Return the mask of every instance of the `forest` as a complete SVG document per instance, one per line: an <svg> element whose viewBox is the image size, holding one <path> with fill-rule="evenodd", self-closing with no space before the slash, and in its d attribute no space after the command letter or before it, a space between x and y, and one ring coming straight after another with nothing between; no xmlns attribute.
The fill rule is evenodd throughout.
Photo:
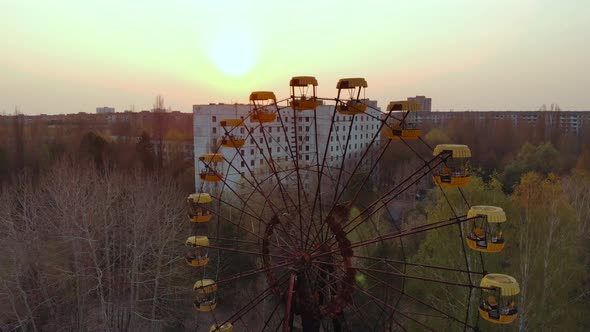
<svg viewBox="0 0 590 332"><path fill-rule="evenodd" d="M190 226L187 221L185 199L194 189L194 165L185 163L180 156L165 162L161 160L151 139L157 132L152 128L134 129L136 140L114 141L87 126L62 135L55 134L60 130L5 120L0 143L0 248L3 254L0 263L0 331L188 331L205 326L192 307L192 275L183 260L183 245ZM497 326L479 320L481 331L525 331L590 330L590 135L562 134L558 128L518 128L503 120L492 124L461 120L442 126L426 125L423 129L424 142L432 146L441 143L469 144L473 155L470 163L472 182L463 189L471 204L502 206L508 219L504 230L508 244L503 252L486 257L485 271L513 275L520 282L519 319L511 325ZM412 203L399 217L387 219L401 229L445 219L450 213L447 198L464 213L468 210L459 192L450 190L444 194L430 181L421 181L410 196ZM460 268L463 262L457 259L458 236L455 229L446 228L413 236L404 244L405 261ZM424 145L407 142L391 142L381 162L379 185L371 184L376 194L403 178L422 163L407 145L423 154L430 152ZM466 290L447 285L429 284L407 281L407 292L457 316L465 315L465 307L477 307L477 303L466 303ZM464 282L466 277L447 271L433 271L414 267L409 270L416 276ZM421 317L420 321L438 329L458 330L462 327L439 317ZM400 248L393 244L375 249L380 257L398 257ZM357 282L368 288L371 282L357 277ZM469 320L476 321L477 311L472 309ZM359 209L368 204L368 200L356 202ZM409 322L410 330L421 330L419 326Z"/></svg>

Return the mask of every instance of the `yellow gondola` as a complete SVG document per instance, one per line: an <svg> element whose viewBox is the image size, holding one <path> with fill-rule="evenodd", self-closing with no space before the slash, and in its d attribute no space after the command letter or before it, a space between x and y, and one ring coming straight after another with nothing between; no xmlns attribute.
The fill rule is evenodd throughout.
<svg viewBox="0 0 590 332"><path fill-rule="evenodd" d="M493 206L472 206L468 212L467 218L481 217L474 221L471 233L466 237L466 241L469 247L473 250L490 253L496 253L502 251L505 245L505 241L502 230L500 228L500 224L506 222L506 215L502 208Z"/></svg>
<svg viewBox="0 0 590 332"><path fill-rule="evenodd" d="M314 110L318 105L316 97L316 88L318 85L316 78L312 76L295 76L297 77L292 77L289 84L291 88L291 98L290 105L293 109L298 111L309 110ZM312 91L311 97L307 95L305 90L309 88L311 85ZM296 88L301 89L300 93L296 97Z"/></svg>
<svg viewBox="0 0 590 332"><path fill-rule="evenodd" d="M252 113L250 119L253 122L258 122L262 123L275 121L277 116L276 95L271 91L256 91L251 93L249 99L253 106Z"/></svg>
<svg viewBox="0 0 590 332"><path fill-rule="evenodd" d="M445 164L438 167L433 172L433 178L436 184L445 187L462 187L468 185L470 181L470 177L468 169L467 163L471 156L471 152L467 145L453 144L438 144L433 151L433 156L448 155L448 158Z"/></svg>
<svg viewBox="0 0 590 332"><path fill-rule="evenodd" d="M210 332L233 332L233 326L230 322L226 322L220 326L217 324L212 325L210 329Z"/></svg>
<svg viewBox="0 0 590 332"><path fill-rule="evenodd" d="M240 119L225 119L220 121L220 125L225 129L226 133L222 138L221 145L224 147L230 147L239 148L245 145L246 139L238 134L241 134L236 131L237 129L244 126L244 120ZM243 127L239 129L243 132Z"/></svg>
<svg viewBox="0 0 590 332"><path fill-rule="evenodd" d="M223 180L222 174L218 170L218 164L223 162L224 158L222 154L214 153L206 153L199 156L199 160L204 163L205 167L199 174L201 180L209 182L217 182Z"/></svg>
<svg viewBox="0 0 590 332"><path fill-rule="evenodd" d="M215 309L217 304L215 296L217 289L217 285L214 280L210 279L203 279L195 282L193 288L196 292L196 296L193 302L195 309L199 311L206 312L211 311Z"/></svg>
<svg viewBox="0 0 590 332"><path fill-rule="evenodd" d="M211 196L207 193L196 193L191 195L187 198L188 208L188 212L190 220L198 223L203 222L207 222L211 220L212 216L210 212L206 207L212 201Z"/></svg>
<svg viewBox="0 0 590 332"><path fill-rule="evenodd" d="M224 147L232 147L239 148L245 145L246 140L243 138L229 134L231 135L224 135L221 141L221 145Z"/></svg>
<svg viewBox="0 0 590 332"><path fill-rule="evenodd" d="M416 123L410 122L407 119L407 113L402 121L390 125L389 128L385 128L385 132L386 136L390 139L399 139L410 140L417 139L421 134L421 130L417 127ZM416 102L412 101L393 101L388 104L387 108L387 112L416 111L420 109L420 104Z"/></svg>
<svg viewBox="0 0 590 332"><path fill-rule="evenodd" d="M209 239L205 236L192 236L186 239L185 245L191 249L185 256L185 260L190 266L197 267L207 265L209 261L208 254Z"/></svg>
<svg viewBox="0 0 590 332"><path fill-rule="evenodd" d="M340 114L351 115L360 114L365 112L367 108L367 105L360 101L360 95L363 90L369 86L364 78L345 78L339 80L336 87L339 91L339 95L341 90L345 89L349 91L350 99L344 102L344 101L337 103L336 109Z"/></svg>
<svg viewBox="0 0 590 332"><path fill-rule="evenodd" d="M480 283L480 287L486 287L485 292L478 309L481 316L487 321L496 324L508 324L513 322L517 319L518 313L517 306L515 301L516 295L520 293L519 285L515 278L502 274L487 274L482 279Z"/></svg>

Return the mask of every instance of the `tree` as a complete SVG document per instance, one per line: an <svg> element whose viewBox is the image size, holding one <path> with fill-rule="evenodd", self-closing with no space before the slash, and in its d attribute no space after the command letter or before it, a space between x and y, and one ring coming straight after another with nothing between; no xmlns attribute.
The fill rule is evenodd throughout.
<svg viewBox="0 0 590 332"><path fill-rule="evenodd" d="M104 165L106 152L109 144L105 139L98 135L93 132L89 132L83 136L80 145L80 151L83 157L92 159L97 167L101 167Z"/></svg>
<svg viewBox="0 0 590 332"><path fill-rule="evenodd" d="M519 269L518 278L521 287L518 325L520 331L530 330L577 329L581 327L578 322L585 308L579 303L573 302L580 293L583 267L579 257L581 239L577 231L579 222L557 176L550 174L546 177L537 173L527 173L522 178L513 195L514 204L519 210L518 226L515 236Z"/></svg>
<svg viewBox="0 0 590 332"><path fill-rule="evenodd" d="M148 171L154 170L155 166L155 162L156 158L149 134L143 131L139 140L136 145L136 150L138 154L142 164L143 168Z"/></svg>

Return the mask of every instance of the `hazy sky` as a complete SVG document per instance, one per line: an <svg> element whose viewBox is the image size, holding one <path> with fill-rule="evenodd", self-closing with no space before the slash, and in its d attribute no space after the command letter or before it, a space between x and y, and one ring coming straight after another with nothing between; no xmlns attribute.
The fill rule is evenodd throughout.
<svg viewBox="0 0 590 332"><path fill-rule="evenodd" d="M315 75L319 81L319 95L334 98L337 78L363 76L368 82L367 96L383 103L422 93L433 98L433 109L514 110L536 109L543 104L558 103L563 109L590 110L590 0L500 0L328 1L324 0L268 1L189 0L168 1L0 0L0 112L11 113L16 105L25 114L77 112L93 112L96 106L115 106L118 112L135 105L136 110L150 108L157 94L163 94L167 106L188 112L193 104L216 102L247 102L249 91L273 89L279 98L289 96L288 81L293 75Z"/></svg>

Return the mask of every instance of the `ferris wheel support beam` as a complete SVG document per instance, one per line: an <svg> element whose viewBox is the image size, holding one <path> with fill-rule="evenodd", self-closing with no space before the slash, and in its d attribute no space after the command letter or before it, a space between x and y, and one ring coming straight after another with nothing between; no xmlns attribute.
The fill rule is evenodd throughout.
<svg viewBox="0 0 590 332"><path fill-rule="evenodd" d="M296 276L294 272L291 272L289 287L287 295L287 304L285 314L286 319L284 320L283 331L284 332L290 332L292 328L291 316L292 312L292 303L294 291L294 288Z"/></svg>

